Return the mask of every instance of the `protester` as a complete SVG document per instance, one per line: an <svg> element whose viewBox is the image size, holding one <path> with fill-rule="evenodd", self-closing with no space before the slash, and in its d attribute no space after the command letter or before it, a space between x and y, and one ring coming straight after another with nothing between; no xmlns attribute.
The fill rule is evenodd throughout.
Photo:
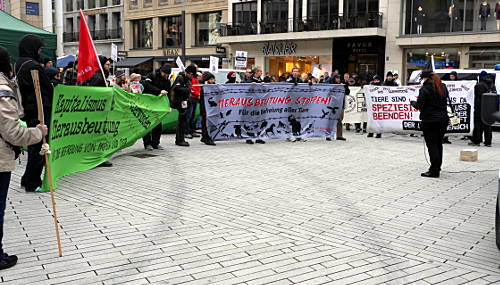
<svg viewBox="0 0 500 285"><path fill-rule="evenodd" d="M44 58L43 61L43 63L42 63L45 68L52 68L53 66L53 62L52 60L48 58Z"/></svg>
<svg viewBox="0 0 500 285"><path fill-rule="evenodd" d="M63 83L61 84L68 85L72 85L72 86L76 85L77 76L76 67L77 62L70 62L66 68L66 69L64 72L63 79Z"/></svg>
<svg viewBox="0 0 500 285"><path fill-rule="evenodd" d="M394 73L393 76L393 81L397 84L395 85L400 86L401 84L401 82L400 82L398 73Z"/></svg>
<svg viewBox="0 0 500 285"><path fill-rule="evenodd" d="M185 129L185 125L187 121L187 112L189 105L189 98L192 91L189 87L190 87L192 80L192 71L190 68L189 72L183 72L179 73L174 82L172 87L171 94L171 106L176 109L177 109L179 113L178 118L178 122L176 130L176 137L175 144L179 146L189 147L189 143L185 141L185 135L184 137Z"/></svg>
<svg viewBox="0 0 500 285"><path fill-rule="evenodd" d="M229 71L227 75L227 79L226 84L234 83L238 83L236 82L237 76L236 72L232 71ZM215 81L215 78L214 79Z"/></svg>
<svg viewBox="0 0 500 285"><path fill-rule="evenodd" d="M478 84L474 88L474 93L475 99L474 106L474 126L473 135L469 144L475 146L480 146L480 143L483 142L483 133L484 135L484 146L491 147L492 139L492 130L491 126L487 125L482 121L481 117L481 113L482 95L486 93L496 93L493 76L489 74L485 71L481 71Z"/></svg>
<svg viewBox="0 0 500 285"><path fill-rule="evenodd" d="M428 149L431 165L428 171L421 174L421 176L438 178L440 175L443 153L443 138L447 129L449 120L447 112L447 103L449 94L445 84L443 84L439 76L431 71L422 71L421 76L423 84L419 91L419 95L417 101L411 101L411 105L420 111L420 119L422 122L422 129L426 145Z"/></svg>
<svg viewBox="0 0 500 285"><path fill-rule="evenodd" d="M456 71L451 71L453 72L450 72L449 76L449 80L452 81L458 81L458 75Z"/></svg>
<svg viewBox="0 0 500 285"><path fill-rule="evenodd" d="M343 78L343 82L347 82L351 77L349 73L344 73ZM337 83L332 83L335 84Z"/></svg>
<svg viewBox="0 0 500 285"><path fill-rule="evenodd" d="M126 77L126 75L124 71L118 71L116 74L116 79L113 85L115 87L122 89L126 91L130 91L130 84Z"/></svg>
<svg viewBox="0 0 500 285"><path fill-rule="evenodd" d="M171 73L171 67L169 64L165 64L159 69L154 72L150 73L142 83L144 88L143 93L159 96L166 95L170 92L171 88L171 83L169 77ZM161 150L165 149L160 145L160 141L162 132L162 127L161 122L149 133L143 137L143 144L145 149L151 151L154 149Z"/></svg>
<svg viewBox="0 0 500 285"><path fill-rule="evenodd" d="M130 76L130 91L133 93L143 93L144 89L144 87L142 83L141 82L142 77L141 75L136 73L132 73Z"/></svg>
<svg viewBox="0 0 500 285"><path fill-rule="evenodd" d="M52 67L47 67L49 68L45 68L45 72L53 86L54 87L55 87L59 84L61 84L61 77L60 72L56 69Z"/></svg>
<svg viewBox="0 0 500 285"><path fill-rule="evenodd" d="M262 75L262 69L259 67L255 67L252 71L251 83L263 83L263 81L261 77Z"/></svg>
<svg viewBox="0 0 500 285"><path fill-rule="evenodd" d="M343 125L342 121L344 117L344 115L345 101L344 101L342 106L342 110L338 122L337 120L336 140L346 141L346 138L343 137ZM335 75L333 79L332 85L333 84L343 84L345 89L345 95L349 95L350 91L348 87L342 80L340 76L341 75ZM327 141L331 141L331 137L327 137L326 139ZM345 79L345 74L344 77Z"/></svg>
<svg viewBox="0 0 500 285"><path fill-rule="evenodd" d="M245 73L245 77L242 82L243 83L252 83L252 78L253 74L252 69L247 68Z"/></svg>
<svg viewBox="0 0 500 285"><path fill-rule="evenodd" d="M288 83L298 84L299 83L305 83L308 81L303 81L301 77L299 68L298 67L294 67L292 70L292 75L285 81Z"/></svg>
<svg viewBox="0 0 500 285"><path fill-rule="evenodd" d="M41 141L43 136L46 136L48 131L47 126L38 124L33 127L26 128L22 127L19 122L20 116L23 112L23 108L20 102L17 91L17 85L15 81L10 80L12 73L10 62L10 56L5 48L0 47L0 270L12 267L17 264L18 258L16 255L8 255L4 250L2 243L4 232L4 219L7 200L7 196L11 178L11 174L15 169L16 161L16 157L21 150L20 146L37 144Z"/></svg>
<svg viewBox="0 0 500 285"><path fill-rule="evenodd" d="M372 83L371 81L370 85L378 86L380 86L382 85L381 78L379 75L375 75L373 78ZM381 133L377 133L376 138L381 138L382 136L382 134ZM367 137L373 137L374 134L372 133L368 133Z"/></svg>
<svg viewBox="0 0 500 285"><path fill-rule="evenodd" d="M110 73L110 60L106 57L102 55L99 55L98 58L102 68L102 72L101 70L96 71L92 77L88 80L85 85L90 86L102 87L106 87L110 86L108 80Z"/></svg>
<svg viewBox="0 0 500 285"><path fill-rule="evenodd" d="M43 46L43 42L42 38L36 35L28 34L21 39L19 45L19 58L16 62L14 71L21 95L21 100L24 111L24 115L22 119L26 122L28 127L36 127L39 123L44 123L49 127L52 108L53 87L40 62L41 60L40 53ZM25 188L27 192L32 192L40 190L41 182L42 184L41 176L44 165L43 157L39 155L43 143L39 143L28 146L28 158L25 172L21 179L21 186ZM39 74L39 81L43 106L44 118L45 122L39 122L38 117L38 110L37 103L33 81L31 74L31 70L37 70Z"/></svg>
<svg viewBox="0 0 500 285"><path fill-rule="evenodd" d="M388 72L387 72L386 76L386 80L384 81L383 86L397 86L399 85L395 82L394 81L393 73L390 71Z"/></svg>
<svg viewBox="0 0 500 285"><path fill-rule="evenodd" d="M191 64L186 68L185 73L191 78L190 87L191 91L189 99L189 105L186 116L185 132L184 134L186 138L191 139L194 137L201 137L196 132L195 134L196 120L195 122L197 108L200 97L201 87L199 86L199 82L197 78L197 65Z"/></svg>
<svg viewBox="0 0 500 285"><path fill-rule="evenodd" d="M325 83L330 84L331 82L331 80L329 72L324 72L324 78L323 83Z"/></svg>
<svg viewBox="0 0 500 285"><path fill-rule="evenodd" d="M207 145L215 146L215 143L209 135L207 127L207 114L206 107L204 99L204 91L202 87L200 95L200 112L201 120L202 136L200 141ZM215 84L215 76L211 73L207 71L202 74L201 79L202 79L200 83L207 84ZM236 83L236 73L232 71L228 73L228 83Z"/></svg>

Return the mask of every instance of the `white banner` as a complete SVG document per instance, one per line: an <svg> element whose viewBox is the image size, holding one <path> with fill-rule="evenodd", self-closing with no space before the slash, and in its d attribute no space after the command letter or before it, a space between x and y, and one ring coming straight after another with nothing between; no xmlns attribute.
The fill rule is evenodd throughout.
<svg viewBox="0 0 500 285"><path fill-rule="evenodd" d="M406 134L415 133L421 130L420 126L421 122L419 118L420 112L412 107L409 99L418 97L419 91L422 85L396 87L378 86L366 85L365 92L368 114L368 131L374 133L397 133ZM448 126L448 133L468 134L472 134L473 129L474 99L474 91L475 81L449 81L445 83L448 89L454 110L462 122L456 127Z"/></svg>
<svg viewBox="0 0 500 285"><path fill-rule="evenodd" d="M345 96L345 112L344 116L343 123L348 123L350 124L367 122L367 115L366 102L364 94L364 90L360 87L349 87L350 94Z"/></svg>
<svg viewBox="0 0 500 285"><path fill-rule="evenodd" d="M218 57L210 56L210 63L209 70L214 74L218 73L219 59Z"/></svg>

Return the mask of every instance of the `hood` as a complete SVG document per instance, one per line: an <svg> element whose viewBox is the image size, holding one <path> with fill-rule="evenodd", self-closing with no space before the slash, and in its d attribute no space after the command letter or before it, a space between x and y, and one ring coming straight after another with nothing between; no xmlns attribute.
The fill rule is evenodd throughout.
<svg viewBox="0 0 500 285"><path fill-rule="evenodd" d="M8 51L4 48L0 46L0 72L4 74L8 77L10 76L10 71L12 70L10 62L10 57Z"/></svg>
<svg viewBox="0 0 500 285"><path fill-rule="evenodd" d="M108 60L108 58L106 56L100 55L98 57L102 68L103 66L103 69L105 64Z"/></svg>
<svg viewBox="0 0 500 285"><path fill-rule="evenodd" d="M44 46L42 38L36 35L29 34L25 36L24 36L19 43L19 56L22 57L26 57L31 58L37 61L40 61L40 56L38 52L40 48Z"/></svg>

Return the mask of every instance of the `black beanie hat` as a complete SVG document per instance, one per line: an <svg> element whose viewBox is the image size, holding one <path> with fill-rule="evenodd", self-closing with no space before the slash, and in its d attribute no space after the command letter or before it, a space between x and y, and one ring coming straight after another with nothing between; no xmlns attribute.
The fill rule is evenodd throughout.
<svg viewBox="0 0 500 285"><path fill-rule="evenodd" d="M188 66L185 71L187 73L193 74L193 75L197 73L197 69L195 65L192 64Z"/></svg>
<svg viewBox="0 0 500 285"><path fill-rule="evenodd" d="M387 71L386 77L393 76L393 74L390 70L388 73Z"/></svg>
<svg viewBox="0 0 500 285"><path fill-rule="evenodd" d="M433 71L431 70L423 70L420 75L421 78L428 78L432 75Z"/></svg>
<svg viewBox="0 0 500 285"><path fill-rule="evenodd" d="M7 77L10 77L10 73L12 69L11 66L10 61L10 57L8 52L5 48L0 46L0 72L4 73Z"/></svg>
<svg viewBox="0 0 500 285"><path fill-rule="evenodd" d="M171 74L171 70L172 68L170 64L165 64L160 68L160 72L163 72L167 74Z"/></svg>

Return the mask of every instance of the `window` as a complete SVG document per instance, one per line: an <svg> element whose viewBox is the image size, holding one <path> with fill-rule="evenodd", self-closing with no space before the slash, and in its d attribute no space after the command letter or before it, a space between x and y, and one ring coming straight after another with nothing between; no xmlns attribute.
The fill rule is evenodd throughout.
<svg viewBox="0 0 500 285"><path fill-rule="evenodd" d="M129 8L131 9L135 9L138 8L138 0L130 0L129 4Z"/></svg>
<svg viewBox="0 0 500 285"><path fill-rule="evenodd" d="M180 47L182 44L182 25L181 16L173 16L171 17L166 17L162 19L162 47Z"/></svg>
<svg viewBox="0 0 500 285"><path fill-rule="evenodd" d="M288 0L262 0L262 14L261 33L279 33L288 31Z"/></svg>
<svg viewBox="0 0 500 285"><path fill-rule="evenodd" d="M65 3L66 7L66 11L73 11L73 1L71 0L66 0Z"/></svg>
<svg viewBox="0 0 500 285"><path fill-rule="evenodd" d="M222 12L214 12L211 13L196 14L196 45L202 46L207 45L216 45L217 40L221 33L221 26L220 22L222 17Z"/></svg>
<svg viewBox="0 0 500 285"><path fill-rule="evenodd" d="M237 3L233 5L233 20L232 27L236 34L240 35L251 34L257 34L257 2L247 2L245 3Z"/></svg>
<svg viewBox="0 0 500 285"><path fill-rule="evenodd" d="M88 0L88 5L87 9L91 9L96 8L96 0Z"/></svg>
<svg viewBox="0 0 500 285"><path fill-rule="evenodd" d="M78 10L82 9L83 11L84 7L84 1L82 0L77 0L77 8Z"/></svg>
<svg viewBox="0 0 500 285"><path fill-rule="evenodd" d="M133 29L134 49L151 49L152 47L153 36L152 23L152 19L146 19L140 20L133 21Z"/></svg>
<svg viewBox="0 0 500 285"><path fill-rule="evenodd" d="M153 5L153 1L151 0L144 0L144 6L145 8L152 7Z"/></svg>
<svg viewBox="0 0 500 285"><path fill-rule="evenodd" d="M108 0L100 0L100 7L104 7L108 6Z"/></svg>
<svg viewBox="0 0 500 285"><path fill-rule="evenodd" d="M376 27L380 27L382 22L381 16L379 13L379 4L378 0L344 0L344 16L346 28L357 28Z"/></svg>

